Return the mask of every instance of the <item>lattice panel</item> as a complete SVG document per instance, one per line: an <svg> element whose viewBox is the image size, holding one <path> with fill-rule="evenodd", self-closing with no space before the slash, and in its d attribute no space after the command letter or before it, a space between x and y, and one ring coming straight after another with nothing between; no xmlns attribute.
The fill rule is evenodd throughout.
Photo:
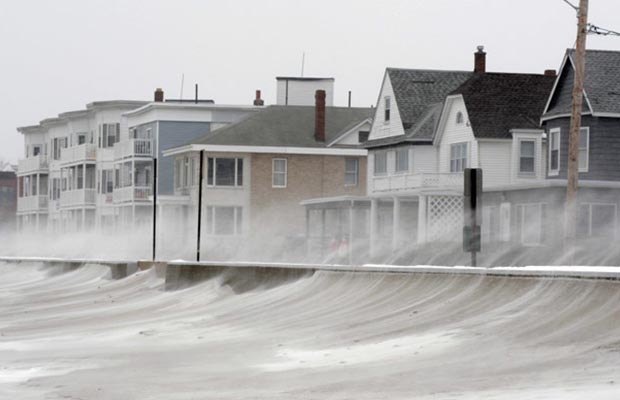
<svg viewBox="0 0 620 400"><path fill-rule="evenodd" d="M463 222L463 198L460 196L429 196L427 212L428 217L427 222L427 237L429 241L453 241L458 240Z"/></svg>

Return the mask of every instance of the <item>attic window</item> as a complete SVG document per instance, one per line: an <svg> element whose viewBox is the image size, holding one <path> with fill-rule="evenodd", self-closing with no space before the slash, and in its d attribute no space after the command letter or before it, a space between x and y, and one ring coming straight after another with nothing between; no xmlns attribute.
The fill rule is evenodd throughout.
<svg viewBox="0 0 620 400"><path fill-rule="evenodd" d="M358 141L359 143L363 143L367 141L369 137L370 132L368 131L359 131L358 134Z"/></svg>
<svg viewBox="0 0 620 400"><path fill-rule="evenodd" d="M463 124L463 115L461 111L458 111L456 115L456 124L459 125Z"/></svg>
<svg viewBox="0 0 620 400"><path fill-rule="evenodd" d="M385 97L384 102L384 122L386 122L386 123L390 121L390 112L391 106L390 101L390 97Z"/></svg>

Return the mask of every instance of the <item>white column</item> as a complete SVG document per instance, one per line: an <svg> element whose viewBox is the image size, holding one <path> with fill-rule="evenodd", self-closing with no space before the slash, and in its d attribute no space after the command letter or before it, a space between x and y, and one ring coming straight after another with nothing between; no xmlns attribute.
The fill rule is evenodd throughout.
<svg viewBox="0 0 620 400"><path fill-rule="evenodd" d="M418 208L417 234L417 243L426 243L427 225L427 196L420 195L418 198L419 199Z"/></svg>
<svg viewBox="0 0 620 400"><path fill-rule="evenodd" d="M376 253L378 249L377 239L378 211L378 199L372 199L371 202L370 212L370 216L369 248L370 256L373 257Z"/></svg>
<svg viewBox="0 0 620 400"><path fill-rule="evenodd" d="M400 216L401 202L398 197L393 197L393 225L392 244L392 248L395 252L399 248L400 244Z"/></svg>
<svg viewBox="0 0 620 400"><path fill-rule="evenodd" d="M39 196L41 195L40 190L40 174L37 173L36 176L36 190L37 196ZM37 220L37 229L38 227L38 218ZM37 210L38 208L38 202L37 204Z"/></svg>

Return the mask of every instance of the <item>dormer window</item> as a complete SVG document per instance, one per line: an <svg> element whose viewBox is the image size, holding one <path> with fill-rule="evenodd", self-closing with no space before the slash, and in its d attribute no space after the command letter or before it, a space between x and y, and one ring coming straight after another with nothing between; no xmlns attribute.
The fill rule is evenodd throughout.
<svg viewBox="0 0 620 400"><path fill-rule="evenodd" d="M384 100L384 122L387 123L390 121L390 116L391 106L390 97L385 97Z"/></svg>
<svg viewBox="0 0 620 400"><path fill-rule="evenodd" d="M456 115L456 124L459 125L463 124L464 121L463 114L461 111L458 111Z"/></svg>

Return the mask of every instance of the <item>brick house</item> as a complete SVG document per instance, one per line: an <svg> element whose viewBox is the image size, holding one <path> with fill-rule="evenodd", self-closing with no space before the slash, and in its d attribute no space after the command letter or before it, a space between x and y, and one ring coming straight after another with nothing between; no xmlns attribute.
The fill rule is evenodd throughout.
<svg viewBox="0 0 620 400"><path fill-rule="evenodd" d="M300 203L307 198L338 196L360 196L366 193L366 150L359 147L359 142L367 137L371 123L372 109L325 106L325 91L317 90L315 96L316 106L284 105L272 105L241 121L219 129L187 144L168 151L163 155L175 158L175 195L183 199L189 236L195 236L196 232L200 154L204 151L202 222L203 247L210 253L209 258L226 256L234 251L237 257L245 251L253 257L281 256L283 249L295 249L296 254L305 255L305 230L307 214ZM289 99L296 98L289 92Z"/></svg>

